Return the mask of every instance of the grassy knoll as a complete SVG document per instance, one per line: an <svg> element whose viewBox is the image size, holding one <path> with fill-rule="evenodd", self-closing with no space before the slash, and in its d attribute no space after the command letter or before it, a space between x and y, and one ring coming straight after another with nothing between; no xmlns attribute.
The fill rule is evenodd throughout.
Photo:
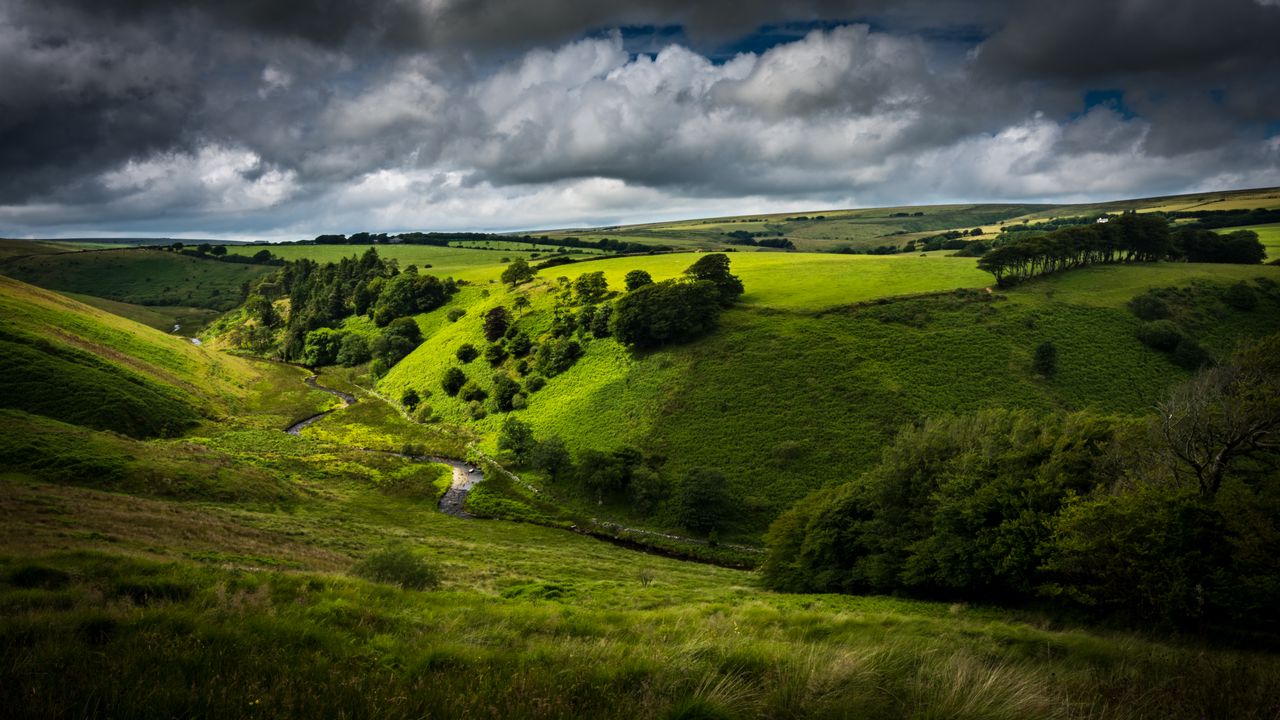
<svg viewBox="0 0 1280 720"><path fill-rule="evenodd" d="M1260 277L1280 280L1280 269L1270 267L1172 264L1097 267L1043 279L995 296L979 289L869 303L878 296L979 284L984 278L960 259L754 253L733 255L733 268L748 288L741 305L724 314L719 331L688 345L635 355L610 339L584 341L585 357L529 397L528 408L512 413L532 426L537 436L559 435L573 449L611 450L628 444L665 457L671 478L700 465L724 471L736 498L736 538L751 539L782 509L814 488L845 480L871 465L899 426L930 416L1004 406L1041 410L1093 408L1105 413L1143 414L1188 372L1135 339L1140 322L1123 305L1149 288L1204 285L1198 318L1189 328L1213 354L1228 353L1238 338L1280 330L1280 295L1261 285L1262 304L1251 312L1232 309L1216 298L1228 284ZM392 399L413 387L444 423L472 428L490 453L504 414L471 421L466 404L444 395L439 382L447 368L457 366L484 388L496 372L481 358L463 366L453 355L463 342L484 348L479 319L491 306L512 304L512 294L493 286L469 289L453 301L469 309L458 323L447 322L449 305L419 319L427 341L380 382L381 390ZM682 270L690 255L600 260L550 270L568 276L601 268L615 289L628 269L644 267L661 279ZM643 516L622 505L598 507L595 497L569 484L544 489L579 512L604 513L638 526L672 527L668 508ZM533 301L516 324L535 335L550 325L551 288L546 280L518 290ZM1043 379L1030 369L1034 348L1048 340L1059 348L1059 371Z"/></svg>
<svg viewBox="0 0 1280 720"><path fill-rule="evenodd" d="M336 262L346 257L360 256L373 246L382 258L397 260L402 268L414 263L421 268L432 267L424 271L431 274L474 282L487 282L498 278L506 264L518 257L528 260L539 251L486 250L420 245L274 245L267 248L276 256L289 260L305 258L321 262ZM250 255L262 250L263 246L228 246L228 253ZM550 252L539 253L540 258L550 257ZM576 254L569 257L590 257L583 254Z"/></svg>
<svg viewBox="0 0 1280 720"><path fill-rule="evenodd" d="M172 434L200 420L230 411L257 374L247 363L194 346L190 342L59 295L0 276L0 366L0 402L5 406L91 427L114 430L136 436Z"/></svg>
<svg viewBox="0 0 1280 720"><path fill-rule="evenodd" d="M241 285L276 269L268 266L227 263L152 249L135 248L44 255L0 261L0 273L45 288L95 296L132 304L195 307L227 310L241 303Z"/></svg>

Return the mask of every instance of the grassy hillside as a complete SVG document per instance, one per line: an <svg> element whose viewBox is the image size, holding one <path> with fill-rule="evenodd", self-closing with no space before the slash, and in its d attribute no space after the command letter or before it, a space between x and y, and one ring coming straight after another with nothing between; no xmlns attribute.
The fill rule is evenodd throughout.
<svg viewBox="0 0 1280 720"><path fill-rule="evenodd" d="M152 328L166 332L188 336L194 336L220 314L218 311L206 308L174 306L147 306L121 302L78 293L64 292L62 294L85 304L134 321ZM174 331L175 325L180 327L178 331Z"/></svg>
<svg viewBox="0 0 1280 720"><path fill-rule="evenodd" d="M139 467L171 468L189 460L221 468L216 480L171 493L162 485L91 486L50 476L47 468L10 467L0 480L0 698L11 717L333 716L374 717L828 717L1077 718L1264 717L1276 703L1280 663L1273 654L1223 649L1076 627L1028 612L874 597L775 594L758 589L755 574L669 560L622 549L564 531L504 522L456 519L433 509L438 467L347 450L312 439L228 425L182 441L137 442L70 435L68 441L105 456L114 442ZM354 577L358 560L403 546L437 572L439 584L419 590Z"/></svg>
<svg viewBox="0 0 1280 720"><path fill-rule="evenodd" d="M89 295L139 305L181 306L227 310L241 303L241 285L276 269L268 266L219 262L155 249L131 248L114 250L53 254L0 261L0 273L45 288Z"/></svg>
<svg viewBox="0 0 1280 720"><path fill-rule="evenodd" d="M132 436L173 434L205 417L227 413L257 373L244 361L207 351L179 338L51 292L0 276L0 406L21 410L88 427L113 430Z"/></svg>
<svg viewBox="0 0 1280 720"><path fill-rule="evenodd" d="M427 272L440 276L475 282L487 282L498 278L506 264L519 257L535 262L534 253L543 258L550 256L548 249L530 250L528 245L520 245L525 251L507 250L486 250L420 245L378 245L375 249L382 258L397 260L402 269L412 264L422 268L431 267ZM319 262L336 262L346 257L359 257L373 245L273 245L268 248L272 254L287 260L310 259ZM263 250L261 246L228 246L228 253L250 255ZM576 252L568 257L591 257L585 252Z"/></svg>
<svg viewBox="0 0 1280 720"><path fill-rule="evenodd" d="M1233 310L1216 298L1229 283L1262 277L1280 281L1280 267L1170 264L1098 267L1031 282L1007 293L950 289L981 286L987 278L966 259L754 253L733 255L733 267L748 288L740 306L724 314L719 331L688 345L633 355L611 339L585 341L585 358L530 397L527 409L512 412L542 437L558 434L573 449L611 450L628 444L665 457L672 478L700 465L724 471L737 499L737 532L743 539L757 535L778 512L814 488L846 480L869 466L898 427L925 417L1001 405L1039 410L1093 408L1106 413L1142 414L1188 372L1135 339L1139 321L1123 305L1149 288L1206 284L1195 301L1204 305L1188 327L1213 353L1227 353L1239 337L1280 330L1280 294L1260 285L1264 303L1251 312ZM491 306L512 304L513 293L490 286L466 289L449 305L419 319L427 341L382 380L379 387L392 398L413 387L444 423L469 427L480 434L489 452L505 414L471 422L464 402L444 396L440 382L446 368L459 365L478 384L489 388L494 372L482 358L464 366L453 355L463 342L485 347L479 319ZM600 269L617 289L626 270L645 267L657 278L672 276L692 261L692 255L607 259L543 271L568 276ZM602 508L570 486L547 486L552 495L584 511L605 512L633 523L671 527L669 516L642 517L623 506ZM535 336L550 325L552 282L545 279L519 290L533 301L517 325ZM1030 369L1034 348L1047 340L1059 347L1059 371L1048 380ZM469 308L463 319L450 324L444 315L456 304ZM882 302L876 298L929 291L937 295Z"/></svg>

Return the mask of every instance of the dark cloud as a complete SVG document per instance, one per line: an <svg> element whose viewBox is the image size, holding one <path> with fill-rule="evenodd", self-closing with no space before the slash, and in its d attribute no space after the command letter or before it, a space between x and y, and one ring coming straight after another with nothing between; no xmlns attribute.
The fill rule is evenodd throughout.
<svg viewBox="0 0 1280 720"><path fill-rule="evenodd" d="M509 227L642 217L649 213L804 205L1144 194L1217 184L1280 184L1280 141L1270 137L1280 121L1279 7L1250 0L1037 3L909 0L685 1L517 0L294 0L0 0L0 222L22 229L100 222L134 229L175 222L226 232L421 227Z"/></svg>

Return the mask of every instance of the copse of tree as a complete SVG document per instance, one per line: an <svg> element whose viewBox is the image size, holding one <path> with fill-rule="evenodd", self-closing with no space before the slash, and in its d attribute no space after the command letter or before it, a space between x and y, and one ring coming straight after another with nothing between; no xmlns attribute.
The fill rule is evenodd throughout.
<svg viewBox="0 0 1280 720"><path fill-rule="evenodd" d="M708 281L683 281L670 280L641 287L616 301L610 324L611 333L622 343L640 349L646 349L689 340L702 335L715 327L721 307L721 294L716 285Z"/></svg>
<svg viewBox="0 0 1280 720"><path fill-rule="evenodd" d="M1175 250L1175 259L1181 259L1188 262L1215 263L1260 264L1265 260L1266 250L1255 232L1242 230L1226 234L1220 234L1201 229L1183 229L1173 234L1173 243Z"/></svg>
<svg viewBox="0 0 1280 720"><path fill-rule="evenodd" d="M1097 264L1124 262L1147 262L1166 259L1174 249L1167 223L1162 216L1129 213L1100 225L1068 227L1037 237L1014 240L991 250L980 258L978 267L995 275L998 284L1005 285L1035 276Z"/></svg>
<svg viewBox="0 0 1280 720"><path fill-rule="evenodd" d="M730 261L727 255L720 253L705 254L687 268L684 274L693 280L711 282L715 287L722 305L727 306L733 303L744 291L744 286L740 279L730 272Z"/></svg>
<svg viewBox="0 0 1280 720"><path fill-rule="evenodd" d="M414 273L401 273L381 283L381 289L373 306L373 318L376 325L384 326L396 318L428 312L445 304L456 289L456 285L449 281L443 281L432 275L421 275Z"/></svg>
<svg viewBox="0 0 1280 720"><path fill-rule="evenodd" d="M319 328L308 333L305 339L302 363L311 367L316 367L332 365L337 362L342 343L348 333L328 328Z"/></svg>

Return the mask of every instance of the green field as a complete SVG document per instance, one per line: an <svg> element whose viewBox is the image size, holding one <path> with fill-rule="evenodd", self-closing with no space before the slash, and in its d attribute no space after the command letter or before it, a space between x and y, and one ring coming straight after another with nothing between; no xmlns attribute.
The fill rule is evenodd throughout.
<svg viewBox="0 0 1280 720"><path fill-rule="evenodd" d="M242 285L275 270L269 266L220 262L154 249L125 249L55 254L24 258L13 258L0 263L0 273L44 288L88 295L139 305L180 306L227 310L237 306L242 300Z"/></svg>
<svg viewBox="0 0 1280 720"><path fill-rule="evenodd" d="M463 249L459 248L400 244L396 245L274 245L264 247L279 257L289 260L305 258L321 262L335 262L346 257L358 257L373 246L382 257L397 260L402 268L412 264L422 268L430 267L428 273L473 282L486 282L497 279L506 264L520 256L529 261L535 253L544 258L551 256L549 252ZM252 255L262 250L264 246L228 246L228 253ZM589 257L586 255L576 254L569 257Z"/></svg>

